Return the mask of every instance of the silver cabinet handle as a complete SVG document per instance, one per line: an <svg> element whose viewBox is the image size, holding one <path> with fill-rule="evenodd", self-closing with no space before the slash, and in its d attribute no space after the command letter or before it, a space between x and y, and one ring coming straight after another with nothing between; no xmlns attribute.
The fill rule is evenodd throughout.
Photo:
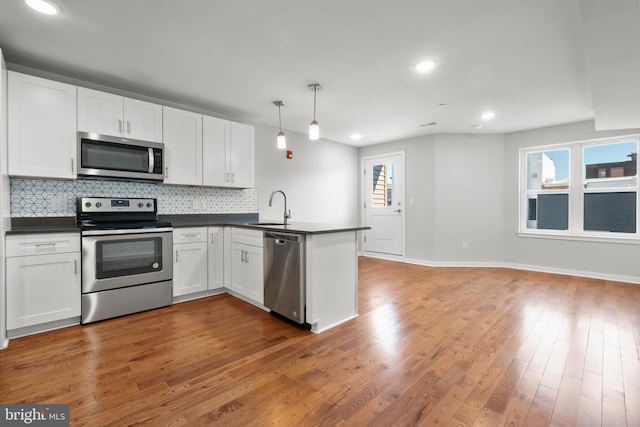
<svg viewBox="0 0 640 427"><path fill-rule="evenodd" d="M127 121L127 132L130 136L131 132L131 123L128 119Z"/></svg>
<svg viewBox="0 0 640 427"><path fill-rule="evenodd" d="M176 254L175 261L178 262L178 252L176 249Z"/></svg>
<svg viewBox="0 0 640 427"><path fill-rule="evenodd" d="M396 209L398 210L394 210L393 212L400 213L401 211L401 209Z"/></svg>
<svg viewBox="0 0 640 427"><path fill-rule="evenodd" d="M77 265L77 260L74 260L74 275L77 275L78 274Z"/></svg>
<svg viewBox="0 0 640 427"><path fill-rule="evenodd" d="M168 167L165 167L165 178L168 178Z"/></svg>
<svg viewBox="0 0 640 427"><path fill-rule="evenodd" d="M71 172L73 175L74 171L74 159L72 158L70 159L71 167Z"/></svg>
<svg viewBox="0 0 640 427"><path fill-rule="evenodd" d="M121 119L118 119L118 130L121 134L123 130L123 124Z"/></svg>
<svg viewBox="0 0 640 427"><path fill-rule="evenodd" d="M55 247L56 245L55 241L50 243L35 243L36 248L45 247Z"/></svg>
<svg viewBox="0 0 640 427"><path fill-rule="evenodd" d="M228 182L229 182L230 178L230 174L227 172L225 175L225 181Z"/></svg>
<svg viewBox="0 0 640 427"><path fill-rule="evenodd" d="M235 182L235 173L231 173L231 181L232 183Z"/></svg>
<svg viewBox="0 0 640 427"><path fill-rule="evenodd" d="M183 237L197 237L198 235L198 233L188 233L183 235L185 236Z"/></svg>

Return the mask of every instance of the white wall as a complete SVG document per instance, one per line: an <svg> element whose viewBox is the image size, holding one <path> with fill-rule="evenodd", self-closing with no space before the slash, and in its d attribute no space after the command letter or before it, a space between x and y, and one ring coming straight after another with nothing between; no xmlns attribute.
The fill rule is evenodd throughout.
<svg viewBox="0 0 640 427"><path fill-rule="evenodd" d="M306 134L287 132L287 149L294 152L291 160L285 158L285 150L276 149L276 140L277 128L255 124L256 154L256 183L258 187L258 205L260 220L275 220L282 221L284 208L283 197L278 193L274 198L272 207L268 206L269 195L276 189L282 190L287 194L288 207L291 211L291 222L310 222L358 224L358 196L357 185L358 163L358 150L354 147L324 140L311 142Z"/></svg>
<svg viewBox="0 0 640 427"><path fill-rule="evenodd" d="M434 262L482 262L495 263L502 260L503 200L503 167L504 137L500 135L436 135L435 182L435 243ZM464 250L461 245L467 241L468 249Z"/></svg>
<svg viewBox="0 0 640 427"><path fill-rule="evenodd" d="M504 173L504 258L506 262L516 266L551 271L565 272L593 277L604 277L640 283L640 244L613 243L521 237L517 235L518 226L519 170L519 149L527 147L588 140L620 135L639 133L637 129L617 131L596 132L593 121L588 121L566 125L556 126L512 133L505 135Z"/></svg>
<svg viewBox="0 0 640 427"><path fill-rule="evenodd" d="M398 151L405 151L406 165L406 198L405 209L406 231L406 251L405 256L408 260L430 264L495 263L502 260L503 170L504 137L500 135L431 135L360 148L360 158ZM468 250L462 250L462 241L468 242ZM408 205L409 199L413 199L414 205Z"/></svg>

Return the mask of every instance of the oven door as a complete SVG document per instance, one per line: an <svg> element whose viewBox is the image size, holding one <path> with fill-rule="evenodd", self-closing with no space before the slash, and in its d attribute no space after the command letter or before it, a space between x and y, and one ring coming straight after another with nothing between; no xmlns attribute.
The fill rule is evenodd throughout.
<svg viewBox="0 0 640 427"><path fill-rule="evenodd" d="M82 241L82 292L85 293L119 288L168 280L172 280L173 272L172 247L173 243L172 231L157 231L160 229L145 229L143 230L112 230L107 232L101 231L99 235L87 235L83 232Z"/></svg>

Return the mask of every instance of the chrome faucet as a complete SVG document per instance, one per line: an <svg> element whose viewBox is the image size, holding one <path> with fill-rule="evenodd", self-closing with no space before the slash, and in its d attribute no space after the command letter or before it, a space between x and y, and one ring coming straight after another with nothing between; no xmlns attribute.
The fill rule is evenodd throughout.
<svg viewBox="0 0 640 427"><path fill-rule="evenodd" d="M269 201L269 207L272 207L273 198L276 193L280 193L283 195L284 199L284 225L287 225L287 219L291 217L291 212L287 210L287 198L285 193L281 190L275 190L271 193Z"/></svg>

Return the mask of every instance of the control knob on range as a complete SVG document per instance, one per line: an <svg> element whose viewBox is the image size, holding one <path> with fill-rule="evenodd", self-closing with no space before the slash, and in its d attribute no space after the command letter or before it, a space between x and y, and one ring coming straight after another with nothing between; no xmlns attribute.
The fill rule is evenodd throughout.
<svg viewBox="0 0 640 427"><path fill-rule="evenodd" d="M102 206L101 202L96 202L96 207L99 208Z"/></svg>
<svg viewBox="0 0 640 427"><path fill-rule="evenodd" d="M91 202L86 202L85 205L85 207L89 208L90 206L91 208Z"/></svg>
<svg viewBox="0 0 640 427"><path fill-rule="evenodd" d="M138 207L141 208L145 205L141 202L139 204L138 202Z"/></svg>
<svg viewBox="0 0 640 427"><path fill-rule="evenodd" d="M150 202L148 202L147 205L148 208L151 208L152 207L152 203Z"/></svg>

